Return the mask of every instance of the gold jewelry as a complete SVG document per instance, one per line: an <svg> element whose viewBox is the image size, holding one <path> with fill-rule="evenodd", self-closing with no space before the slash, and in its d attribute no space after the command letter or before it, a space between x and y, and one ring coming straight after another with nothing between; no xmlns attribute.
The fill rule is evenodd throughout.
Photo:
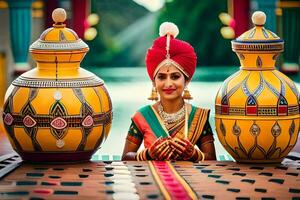
<svg viewBox="0 0 300 200"><path fill-rule="evenodd" d="M180 71L187 77L189 78L189 75L184 71L183 67L176 62L170 58L167 58L161 62L156 68L154 72L154 77L156 76L160 68L166 65L168 66L172 66L170 65L174 66Z"/></svg>
<svg viewBox="0 0 300 200"><path fill-rule="evenodd" d="M183 95L183 99L185 99L189 100L193 99L193 98L190 93L187 87L185 87Z"/></svg>
<svg viewBox="0 0 300 200"><path fill-rule="evenodd" d="M157 101L158 100L158 96L157 92L156 87L153 86L152 89L150 97L148 97L148 100L152 100L153 102L153 100Z"/></svg>
<svg viewBox="0 0 300 200"><path fill-rule="evenodd" d="M170 148L170 152L169 150L167 158L166 160L170 160L172 156L173 155L175 150L172 148Z"/></svg>
<svg viewBox="0 0 300 200"><path fill-rule="evenodd" d="M169 146L167 145L169 144L164 142L160 144L156 147L158 148L156 152L156 155L161 155L162 152L165 152L166 146Z"/></svg>
<svg viewBox="0 0 300 200"><path fill-rule="evenodd" d="M199 160L201 156L201 154L199 150L197 148L196 150L197 157L196 161L199 162L201 160Z"/></svg>
<svg viewBox="0 0 300 200"><path fill-rule="evenodd" d="M201 161L202 163L205 159L205 155L199 148L200 155L201 153L201 159L202 157Z"/></svg>
<svg viewBox="0 0 300 200"><path fill-rule="evenodd" d="M137 152L136 159L138 161L146 161L147 160L147 156L148 150L146 147L145 149L138 153Z"/></svg>
<svg viewBox="0 0 300 200"><path fill-rule="evenodd" d="M181 121L185 116L186 111L185 106L186 108L185 103L183 104L182 108L181 108L175 113L167 113L163 110L163 106L162 105L160 101L158 104L158 108L159 114L162 118L164 122L164 123L169 124L175 123Z"/></svg>
<svg viewBox="0 0 300 200"><path fill-rule="evenodd" d="M201 162L203 162L205 159L205 155L200 149L196 148L195 150L196 150L197 157L195 161L198 162L200 162L200 158L201 158Z"/></svg>
<svg viewBox="0 0 300 200"><path fill-rule="evenodd" d="M168 154L171 149L169 147L169 143L168 140L165 144L164 146L163 144L163 149L161 150L159 154L161 156L157 159L162 160L161 157L165 157L165 155L169 155Z"/></svg>

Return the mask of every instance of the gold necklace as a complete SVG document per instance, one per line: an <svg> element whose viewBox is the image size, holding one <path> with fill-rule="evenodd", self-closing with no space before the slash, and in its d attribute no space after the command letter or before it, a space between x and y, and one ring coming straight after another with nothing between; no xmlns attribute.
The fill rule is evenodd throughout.
<svg viewBox="0 0 300 200"><path fill-rule="evenodd" d="M177 112L173 113L166 113L163 109L163 107L160 101L158 104L158 110L159 114L162 118L165 124L170 124L178 122L182 120L185 116L186 111L185 106L186 108L185 102L183 105Z"/></svg>

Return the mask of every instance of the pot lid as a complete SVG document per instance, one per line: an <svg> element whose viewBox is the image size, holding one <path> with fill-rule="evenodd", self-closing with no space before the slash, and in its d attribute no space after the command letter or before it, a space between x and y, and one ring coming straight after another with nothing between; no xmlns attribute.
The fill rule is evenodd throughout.
<svg viewBox="0 0 300 200"><path fill-rule="evenodd" d="M244 33L234 40L232 40L232 49L235 51L271 51L282 52L283 50L283 44L284 44L283 40L274 33L272 31L265 29L266 16L264 12L261 11L257 11L253 13L252 17L252 21L254 25L254 27Z"/></svg>
<svg viewBox="0 0 300 200"><path fill-rule="evenodd" d="M71 29L67 28L65 24L64 23L66 19L66 13L64 9L62 8L56 8L52 13L52 18L54 22L53 27L46 29L41 35L38 40L33 43L30 47L30 51L64 51L81 50L88 51L88 45L78 37L78 35Z"/></svg>

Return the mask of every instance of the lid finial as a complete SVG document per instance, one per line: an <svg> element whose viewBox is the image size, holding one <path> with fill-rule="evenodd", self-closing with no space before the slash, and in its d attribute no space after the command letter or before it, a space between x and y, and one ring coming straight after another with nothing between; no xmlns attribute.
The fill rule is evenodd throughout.
<svg viewBox="0 0 300 200"><path fill-rule="evenodd" d="M264 12L260 11L257 11L253 13L252 16L252 21L254 25L259 26L263 26L265 24L266 20L266 16Z"/></svg>
<svg viewBox="0 0 300 200"><path fill-rule="evenodd" d="M55 24L62 23L66 20L66 11L62 8L55 8L57 9L53 10L52 14L52 18L55 23Z"/></svg>
<svg viewBox="0 0 300 200"><path fill-rule="evenodd" d="M38 40L37 40L30 46L29 50L33 55L46 53L49 55L56 55L56 52L63 52L70 55L73 54L72 51L80 51L79 54L84 55L89 49L87 44L79 38L75 31L66 27L65 21L67 17L66 12L63 8L55 8L52 13L52 18L54 22L52 27L47 28L40 36ZM37 57L38 61L44 61L51 59L46 56L42 58ZM79 57L76 57L77 61L79 60Z"/></svg>

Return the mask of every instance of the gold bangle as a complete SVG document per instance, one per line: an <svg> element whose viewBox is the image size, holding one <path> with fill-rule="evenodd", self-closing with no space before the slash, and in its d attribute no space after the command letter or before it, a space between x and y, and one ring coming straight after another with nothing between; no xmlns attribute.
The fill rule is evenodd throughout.
<svg viewBox="0 0 300 200"><path fill-rule="evenodd" d="M201 150L196 149L196 152L197 156L196 161L199 162L200 156L201 156L200 151Z"/></svg>
<svg viewBox="0 0 300 200"><path fill-rule="evenodd" d="M205 155L200 149L196 149L197 157L196 161L199 162L200 162L200 158L201 158L201 162L203 162L205 158Z"/></svg>
<svg viewBox="0 0 300 200"><path fill-rule="evenodd" d="M147 150L149 149L145 149L143 152L143 160L146 161L147 159Z"/></svg>
<svg viewBox="0 0 300 200"><path fill-rule="evenodd" d="M139 161L142 161L140 157L142 152L142 151L138 153L137 153L136 157L137 159L135 160Z"/></svg>
<svg viewBox="0 0 300 200"><path fill-rule="evenodd" d="M146 148L141 151L142 152L137 153L136 158L137 161L146 161L147 159L147 150L149 149Z"/></svg>
<svg viewBox="0 0 300 200"><path fill-rule="evenodd" d="M139 154L138 152L135 156L135 158L137 161L141 161L139 159Z"/></svg>
<svg viewBox="0 0 300 200"><path fill-rule="evenodd" d="M140 159L142 162L144 159L143 160L144 156L143 158L144 151L145 150L141 151L140 155L139 153Z"/></svg>
<svg viewBox="0 0 300 200"><path fill-rule="evenodd" d="M201 152L201 157L202 157L201 161L202 163L205 159L205 154L199 149L200 154Z"/></svg>

